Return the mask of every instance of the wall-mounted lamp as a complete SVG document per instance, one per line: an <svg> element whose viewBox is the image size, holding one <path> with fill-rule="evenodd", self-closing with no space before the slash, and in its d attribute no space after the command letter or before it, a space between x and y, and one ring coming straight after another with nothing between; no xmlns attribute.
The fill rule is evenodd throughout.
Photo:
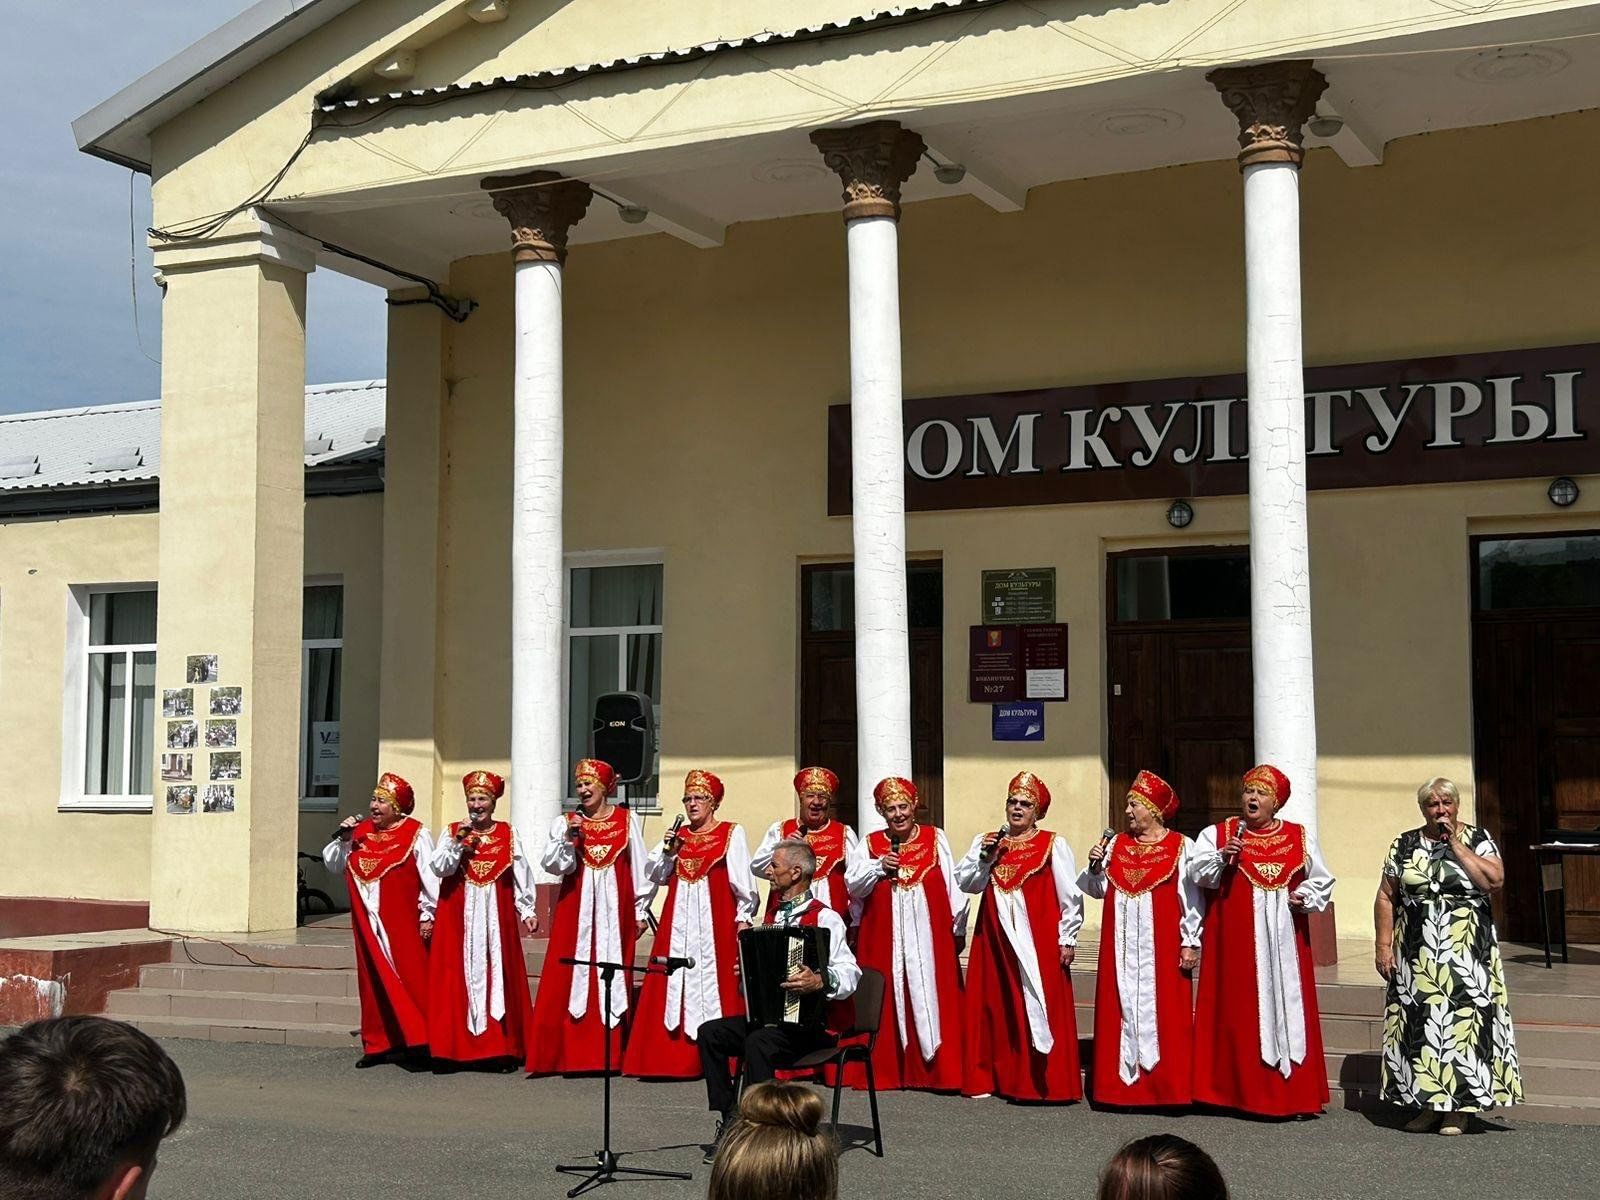
<svg viewBox="0 0 1600 1200"><path fill-rule="evenodd" d="M1344 122L1341 117L1331 114L1319 114L1311 118L1308 123L1309 131L1315 136L1326 139L1337 136L1344 129Z"/></svg>
<svg viewBox="0 0 1600 1200"><path fill-rule="evenodd" d="M922 156L933 164L935 178L942 184L951 186L961 183L965 176L967 170L963 164L954 162L948 163L942 163L925 149Z"/></svg>
<svg viewBox="0 0 1600 1200"><path fill-rule="evenodd" d="M1194 511L1192 507L1186 500L1180 499L1173 501L1169 506L1166 513L1166 519L1171 526L1178 529L1182 529L1190 525L1194 517Z"/></svg>
<svg viewBox="0 0 1600 1200"><path fill-rule="evenodd" d="M650 212L645 207L629 204L618 205L618 214L623 223L634 224L644 223Z"/></svg>
<svg viewBox="0 0 1600 1200"><path fill-rule="evenodd" d="M1579 497L1581 491L1575 481L1569 477L1563 476L1555 479L1549 484L1547 495L1551 503L1560 508L1571 507Z"/></svg>

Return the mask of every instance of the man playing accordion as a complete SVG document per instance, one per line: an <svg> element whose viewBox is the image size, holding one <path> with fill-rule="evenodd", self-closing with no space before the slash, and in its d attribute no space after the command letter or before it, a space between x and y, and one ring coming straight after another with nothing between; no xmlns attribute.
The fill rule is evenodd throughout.
<svg viewBox="0 0 1600 1200"><path fill-rule="evenodd" d="M718 1114L715 1139L706 1156L707 1163L714 1157L716 1145L736 1118L738 1076L729 1071L729 1059L741 1059L745 1084L751 1085L773 1079L775 1072L807 1054L835 1043L845 1018L834 1015L823 1022L753 1026L749 1018L740 1015L706 1022L699 1027L698 1049L706 1083L709 1109ZM840 915L812 895L810 889L817 864L815 853L806 841L796 838L780 840L773 849L769 874L779 904L768 912L767 923L774 926L821 927L829 932L828 962L821 972L801 966L778 985L783 991L802 996L820 992L831 1002L846 1000L855 992L861 971L846 941L846 926ZM747 978L743 981L747 992L758 983Z"/></svg>

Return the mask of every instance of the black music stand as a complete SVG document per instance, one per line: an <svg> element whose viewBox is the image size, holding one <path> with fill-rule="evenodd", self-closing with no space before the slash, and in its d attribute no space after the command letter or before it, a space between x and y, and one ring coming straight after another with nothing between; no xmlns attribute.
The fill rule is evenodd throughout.
<svg viewBox="0 0 1600 1200"><path fill-rule="evenodd" d="M615 1181L617 1174L650 1178L688 1180L693 1174L685 1172L618 1166L618 1156L611 1148L611 1081L613 1074L611 1059L612 1006L611 986L617 972L625 969L624 963L563 957L558 960L565 965L590 967L599 970L604 1010L603 1128L602 1147L595 1152L593 1163L561 1164L554 1169L560 1173L587 1177L565 1194L570 1198L577 1197L592 1188Z"/></svg>

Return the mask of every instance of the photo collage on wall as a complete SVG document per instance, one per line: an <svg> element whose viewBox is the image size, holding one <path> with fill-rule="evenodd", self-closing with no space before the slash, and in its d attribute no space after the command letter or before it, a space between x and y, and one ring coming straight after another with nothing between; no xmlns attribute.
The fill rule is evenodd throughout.
<svg viewBox="0 0 1600 1200"><path fill-rule="evenodd" d="M238 738L238 720L244 711L243 687L222 684L218 654L187 655L183 688L163 689L163 716L166 720L165 752L161 757L161 778L166 787L166 812L176 814L235 812L237 786L244 778L244 761ZM202 758L202 768L197 775L196 757Z"/></svg>

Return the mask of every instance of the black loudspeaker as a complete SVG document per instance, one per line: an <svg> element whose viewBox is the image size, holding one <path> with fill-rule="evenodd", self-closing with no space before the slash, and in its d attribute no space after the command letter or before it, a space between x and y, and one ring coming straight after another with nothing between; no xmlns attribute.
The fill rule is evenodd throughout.
<svg viewBox="0 0 1600 1200"><path fill-rule="evenodd" d="M618 784L634 784L648 779L652 772L654 753L653 707L649 696L640 692L610 692L596 697L591 736L591 755L611 766L616 771Z"/></svg>

